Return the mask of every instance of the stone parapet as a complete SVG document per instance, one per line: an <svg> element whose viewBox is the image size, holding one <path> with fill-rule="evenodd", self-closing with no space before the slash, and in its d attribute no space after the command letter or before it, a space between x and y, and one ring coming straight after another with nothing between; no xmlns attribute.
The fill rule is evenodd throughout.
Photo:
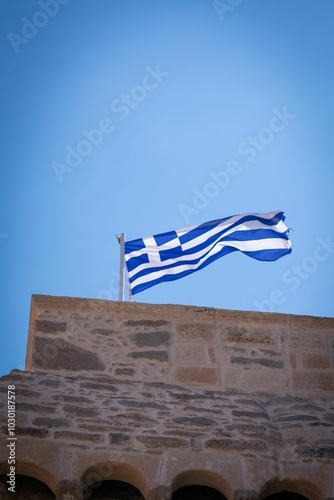
<svg viewBox="0 0 334 500"><path fill-rule="evenodd" d="M134 303L60 297L33 296L29 332L26 366L27 371L79 373L83 372L106 375L123 380L159 381L165 383L212 390L241 389L250 392L258 391L295 396L333 398L334 390L333 356L334 320L330 318L319 318L278 314L220 310L184 306L141 304Z"/></svg>
<svg viewBox="0 0 334 500"><path fill-rule="evenodd" d="M30 321L25 372L15 370L0 379L0 434L3 444L8 440L7 388L15 386L16 473L41 481L49 488L50 494L43 492L36 499L77 500L102 497L94 494L97 485L111 480L128 483L139 492L132 497L148 500L172 500L173 492L189 485L202 485L218 490L229 500L263 500L270 495L284 490L304 495L309 500L334 499L334 445L333 440L334 390L333 359L334 319L251 312L217 310L197 307L110 302L102 300L33 296ZM10 495L4 489L4 476L8 471L8 450L4 445L0 450L0 495Z"/></svg>

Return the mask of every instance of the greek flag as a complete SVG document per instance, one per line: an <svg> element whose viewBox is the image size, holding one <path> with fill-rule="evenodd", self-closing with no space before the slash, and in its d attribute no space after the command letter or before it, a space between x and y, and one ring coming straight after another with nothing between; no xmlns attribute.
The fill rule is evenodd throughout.
<svg viewBox="0 0 334 500"><path fill-rule="evenodd" d="M261 261L274 261L291 252L291 244L288 234L288 229L284 223L285 216L282 210L263 214L251 213L233 216L204 223L199 225L125 242L124 252L130 289L132 295L163 282L179 279L203 268L219 258L231 252L238 250L251 257Z"/></svg>

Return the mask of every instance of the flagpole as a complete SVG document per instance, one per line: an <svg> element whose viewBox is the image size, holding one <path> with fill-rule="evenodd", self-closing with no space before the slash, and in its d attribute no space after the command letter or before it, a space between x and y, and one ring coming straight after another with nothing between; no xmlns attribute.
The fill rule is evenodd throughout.
<svg viewBox="0 0 334 500"><path fill-rule="evenodd" d="M120 270L119 289L119 301L124 301L124 252L125 234L121 233L120 237L117 237L118 240L120 245Z"/></svg>

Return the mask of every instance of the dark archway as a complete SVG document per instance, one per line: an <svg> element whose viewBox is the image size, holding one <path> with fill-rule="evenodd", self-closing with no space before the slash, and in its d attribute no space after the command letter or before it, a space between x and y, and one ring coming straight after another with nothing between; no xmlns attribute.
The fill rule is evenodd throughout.
<svg viewBox="0 0 334 500"><path fill-rule="evenodd" d="M208 486L198 485L188 485L190 486L185 486L178 489L174 492L172 496L172 500L226 500L226 497L220 492L214 488Z"/></svg>
<svg viewBox="0 0 334 500"><path fill-rule="evenodd" d="M0 497L6 499L10 499L14 498L18 500L24 500L27 498L34 498L34 500L55 500L55 495L46 484L41 481L32 477L18 474L15 475L15 493L11 491L8 491L8 487L11 485L7 483L8 479L8 475L2 474L4 475L0 475Z"/></svg>
<svg viewBox="0 0 334 500"><path fill-rule="evenodd" d="M144 500L144 498L138 489L128 483L122 481L112 480L105 480L95 483L94 483L87 487L87 491L84 492L84 498L88 498L91 500L106 500L110 499L117 500Z"/></svg>
<svg viewBox="0 0 334 500"><path fill-rule="evenodd" d="M292 492L287 491L283 491L278 493L276 493L268 496L263 500L309 500L308 498L300 494Z"/></svg>

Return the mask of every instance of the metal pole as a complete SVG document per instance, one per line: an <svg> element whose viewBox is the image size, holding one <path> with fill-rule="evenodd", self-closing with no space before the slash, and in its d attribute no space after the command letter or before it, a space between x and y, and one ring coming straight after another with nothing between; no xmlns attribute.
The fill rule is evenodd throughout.
<svg viewBox="0 0 334 500"><path fill-rule="evenodd" d="M125 234L121 233L120 237L118 237L118 239L120 246L120 270L119 289L119 301L124 301L124 250Z"/></svg>

